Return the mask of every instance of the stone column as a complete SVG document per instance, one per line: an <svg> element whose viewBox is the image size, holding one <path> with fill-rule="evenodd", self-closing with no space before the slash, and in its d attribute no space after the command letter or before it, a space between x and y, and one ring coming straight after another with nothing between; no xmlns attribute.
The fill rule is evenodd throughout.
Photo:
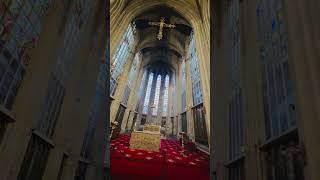
<svg viewBox="0 0 320 180"><path fill-rule="evenodd" d="M176 109L175 115L178 117L177 120L177 126L176 126L178 134L180 131L181 133L181 120L180 122L181 114L180 116L182 109L182 100L181 87L182 77L180 69L181 69L181 64L179 64L177 74L176 72L174 78L175 88L175 100L176 100L174 104Z"/></svg>
<svg viewBox="0 0 320 180"><path fill-rule="evenodd" d="M173 83L172 92L172 101L174 101L170 104L172 105L171 108L171 116L175 117L174 118L174 125L175 123L174 128L175 126L174 132L176 136L178 133L179 126L178 123L179 112L181 112L177 109L181 107L177 107L177 101L179 94L180 93L176 90L178 89L177 86L177 79L176 79L178 75L179 71L178 69L171 77L172 77L172 85Z"/></svg>
<svg viewBox="0 0 320 180"><path fill-rule="evenodd" d="M194 141L195 141L194 126L194 120L192 111L193 103L193 99L192 84L190 68L190 58L186 58L185 60L186 80L186 104L187 108L186 112L187 120L187 135Z"/></svg>
<svg viewBox="0 0 320 180"><path fill-rule="evenodd" d="M141 92L141 96L138 98L137 103L138 109L138 113L136 123L136 130L138 130L140 125L141 125L141 117L143 109L143 106L146 95L146 91L149 79L149 76L151 72L150 69L147 69L146 71L146 75L145 82L143 82L143 86L138 90L143 92Z"/></svg>
<svg viewBox="0 0 320 180"><path fill-rule="evenodd" d="M161 75L161 82L159 96L158 106L157 119L157 124L158 122L161 126L162 120L163 108L164 100L165 84L165 75L163 72Z"/></svg>
<svg viewBox="0 0 320 180"><path fill-rule="evenodd" d="M133 112L128 106L124 115L123 121L124 121L122 124L121 129L121 133L125 133L126 131L127 125L128 127L128 122L130 117Z"/></svg>
<svg viewBox="0 0 320 180"><path fill-rule="evenodd" d="M168 106L166 118L167 118L167 122L169 126L168 131L167 129L167 134L172 134L172 130L174 127L174 122L171 122L172 112L173 95L172 92L173 94L173 87L174 89L173 84L173 76L170 72L169 74L169 78L168 95Z"/></svg>
<svg viewBox="0 0 320 180"><path fill-rule="evenodd" d="M158 72L154 72L154 74L152 82L150 96L148 106L148 108L146 122L149 123L154 123L152 119L152 112L154 108L150 108L154 105L155 94L156 88L156 84L157 80Z"/></svg>
<svg viewBox="0 0 320 180"><path fill-rule="evenodd" d="M138 103L138 99L143 99L139 96L140 92L139 90L147 89L143 87L147 83L143 82L142 83L142 79L145 71L142 63L140 63L139 74L137 75L137 79L133 82L137 82L133 87L132 92L130 95L128 103L130 105L128 105L132 111L131 116L130 114L128 125L126 130L130 130L132 125L135 112L139 111L140 110L136 108ZM145 81L147 82L147 75L146 73Z"/></svg>
<svg viewBox="0 0 320 180"><path fill-rule="evenodd" d="M255 147L261 140L261 135L264 134L264 120L263 103L262 94L263 90L259 79L261 79L261 68L260 53L257 30L257 18L256 13L257 5L257 1L253 0L248 0L251 2L245 3L240 3L240 18L239 22L241 47L240 75L242 86L242 93L245 104L243 102L243 119L245 119L243 126L244 150L244 154L246 158L245 163L245 172L247 180L253 180L263 176L263 169L259 168L259 163L263 163L261 151ZM255 172L251 170L255 168Z"/></svg>

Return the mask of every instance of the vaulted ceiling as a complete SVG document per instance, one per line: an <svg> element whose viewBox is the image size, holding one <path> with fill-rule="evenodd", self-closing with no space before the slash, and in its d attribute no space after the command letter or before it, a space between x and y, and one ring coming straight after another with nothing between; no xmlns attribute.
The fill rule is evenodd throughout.
<svg viewBox="0 0 320 180"><path fill-rule="evenodd" d="M154 64L173 65L183 56L185 52L185 48L192 30L191 25L182 16L172 9L168 7L164 6L157 6L137 16L133 21L135 23L138 35L140 40L139 41L138 50L142 50L141 51L147 64ZM165 23L170 24L174 24L176 28L163 28L163 37L160 41L157 37L159 30L159 26L150 25L149 22L160 22L161 17L165 18Z"/></svg>

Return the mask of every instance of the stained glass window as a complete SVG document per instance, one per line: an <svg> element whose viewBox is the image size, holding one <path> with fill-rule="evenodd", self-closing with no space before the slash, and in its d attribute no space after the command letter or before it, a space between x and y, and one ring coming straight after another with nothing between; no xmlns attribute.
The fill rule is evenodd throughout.
<svg viewBox="0 0 320 180"><path fill-rule="evenodd" d="M56 123L63 101L65 93L65 84L67 80L71 75L72 67L75 61L76 49L79 48L79 41L81 30L79 27L79 18L83 18L85 21L88 17L91 9L92 2L89 0L77 2L75 3L81 3L81 7L85 7L84 8L81 14L73 13L68 17L67 22L66 29L64 32L64 40L61 47L58 52L58 57L57 62L51 75L48 85L47 94L40 117L38 121L37 128L46 135L50 137L53 135Z"/></svg>
<svg viewBox="0 0 320 180"><path fill-rule="evenodd" d="M153 81L153 74L152 72L149 76L149 78L147 86L145 98L143 108L143 113L145 113L145 115L148 111L150 96L152 83Z"/></svg>
<svg viewBox="0 0 320 180"><path fill-rule="evenodd" d="M195 34L191 33L190 38L190 42L188 50L188 54L189 62L191 81L192 91L192 98L194 107L192 108L194 120L195 138L196 142L206 146L208 145L208 140L206 124L203 104L200 104L203 102L201 84L200 72L199 65L196 48L195 45L195 40L194 35Z"/></svg>
<svg viewBox="0 0 320 180"><path fill-rule="evenodd" d="M164 90L163 105L162 116L166 116L167 115L168 107L168 101L169 85L169 75L166 75L165 78L165 85Z"/></svg>
<svg viewBox="0 0 320 180"><path fill-rule="evenodd" d="M37 43L41 29L43 16L51 2L52 1L1 1L0 4L0 106L4 106L5 109L12 110L12 107L19 88L25 73L25 66L29 64L30 58L26 52ZM28 176L40 180L45 168L34 167L35 164L42 164L47 161L48 154L52 146L50 145L34 135L32 135L28 146L25 155L20 171L18 175L18 179L23 179ZM3 133L2 130L6 125L3 123L3 119L0 119L0 133ZM30 161L34 161L33 165L30 165Z"/></svg>
<svg viewBox="0 0 320 180"><path fill-rule="evenodd" d="M137 68L139 64L140 56L140 55L141 54L137 53L133 61L128 77L128 85L131 89L132 88L132 84L136 76L137 72Z"/></svg>
<svg viewBox="0 0 320 180"><path fill-rule="evenodd" d="M154 109L153 107L152 115L157 115L158 110L158 106L160 94L161 80L161 78L162 80L161 75L158 75L156 84L156 88L154 100Z"/></svg>
<svg viewBox="0 0 320 180"><path fill-rule="evenodd" d="M192 85L193 105L196 105L202 102L203 100L202 95L201 84L199 67L198 60L196 52L195 41L193 33L192 35L191 33L190 42L188 53L190 60L189 59L190 65L190 69Z"/></svg>
<svg viewBox="0 0 320 180"><path fill-rule="evenodd" d="M16 96L24 75L25 70L25 66L29 63L30 59L26 52L26 50L33 47L37 41L41 30L41 23L42 17L46 11L51 1L40 0L36 1L1 1L0 4L0 105L3 105L6 109L11 110Z"/></svg>
<svg viewBox="0 0 320 180"><path fill-rule="evenodd" d="M120 45L119 45L117 50L114 55L111 62L112 62L111 67L110 91L111 95L114 95L116 88L118 84L118 79L122 71L125 64L127 63L130 52L134 51L132 50L134 41L135 26L134 24L130 24L127 29L123 38Z"/></svg>
<svg viewBox="0 0 320 180"><path fill-rule="evenodd" d="M258 3L257 10L258 38L261 44L260 53L262 68L263 94L264 108L266 135L267 139L277 137L296 126L295 101L293 95L293 83L289 72L288 49L288 35L283 17L283 0L259 0Z"/></svg>
<svg viewBox="0 0 320 180"><path fill-rule="evenodd" d="M124 92L122 99L122 103L126 105L128 101L129 97L132 87L132 85L137 73L137 67L139 64L139 56L140 58L139 54L136 54L135 58L134 59L128 76L128 80L127 85Z"/></svg>

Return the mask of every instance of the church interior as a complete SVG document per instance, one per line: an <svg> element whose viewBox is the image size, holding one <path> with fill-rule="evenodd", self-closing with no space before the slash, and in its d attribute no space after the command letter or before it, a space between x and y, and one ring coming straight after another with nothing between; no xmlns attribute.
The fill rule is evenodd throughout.
<svg viewBox="0 0 320 180"><path fill-rule="evenodd" d="M205 34L207 39L197 44L202 37L197 32L192 23L178 11L172 7L162 3L147 8L140 6L138 12L131 17L117 47L111 47L110 94L111 98L110 117L112 127L110 150L110 178L123 179L209 179L210 164L209 139L209 118L206 110L211 108L204 103L210 102L210 92L203 89L209 87L211 82L207 82L207 87L203 83L210 71L209 66L209 44L210 34ZM111 13L111 20L120 20L119 16L127 14L123 12L118 16ZM110 33L110 38L115 37L122 31L118 28L116 33ZM209 20L205 26L198 30L209 32L208 28ZM129 4L123 11L131 11L134 6ZM189 9L195 11L195 16L199 9Z"/></svg>
<svg viewBox="0 0 320 180"><path fill-rule="evenodd" d="M195 180L320 180L320 174L320 82L320 25L318 21L320 5L318 0L98 0L0 0L0 180Z"/></svg>

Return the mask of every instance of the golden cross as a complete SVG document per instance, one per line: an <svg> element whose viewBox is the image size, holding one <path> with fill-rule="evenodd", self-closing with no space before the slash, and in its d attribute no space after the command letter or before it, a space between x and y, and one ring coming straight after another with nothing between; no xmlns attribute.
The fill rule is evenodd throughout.
<svg viewBox="0 0 320 180"><path fill-rule="evenodd" d="M149 25L159 26L159 32L157 36L158 40L161 40L163 36L163 29L164 27L171 28L175 28L175 25L173 24L167 24L163 21L165 20L164 17L161 17L160 22L149 22Z"/></svg>

